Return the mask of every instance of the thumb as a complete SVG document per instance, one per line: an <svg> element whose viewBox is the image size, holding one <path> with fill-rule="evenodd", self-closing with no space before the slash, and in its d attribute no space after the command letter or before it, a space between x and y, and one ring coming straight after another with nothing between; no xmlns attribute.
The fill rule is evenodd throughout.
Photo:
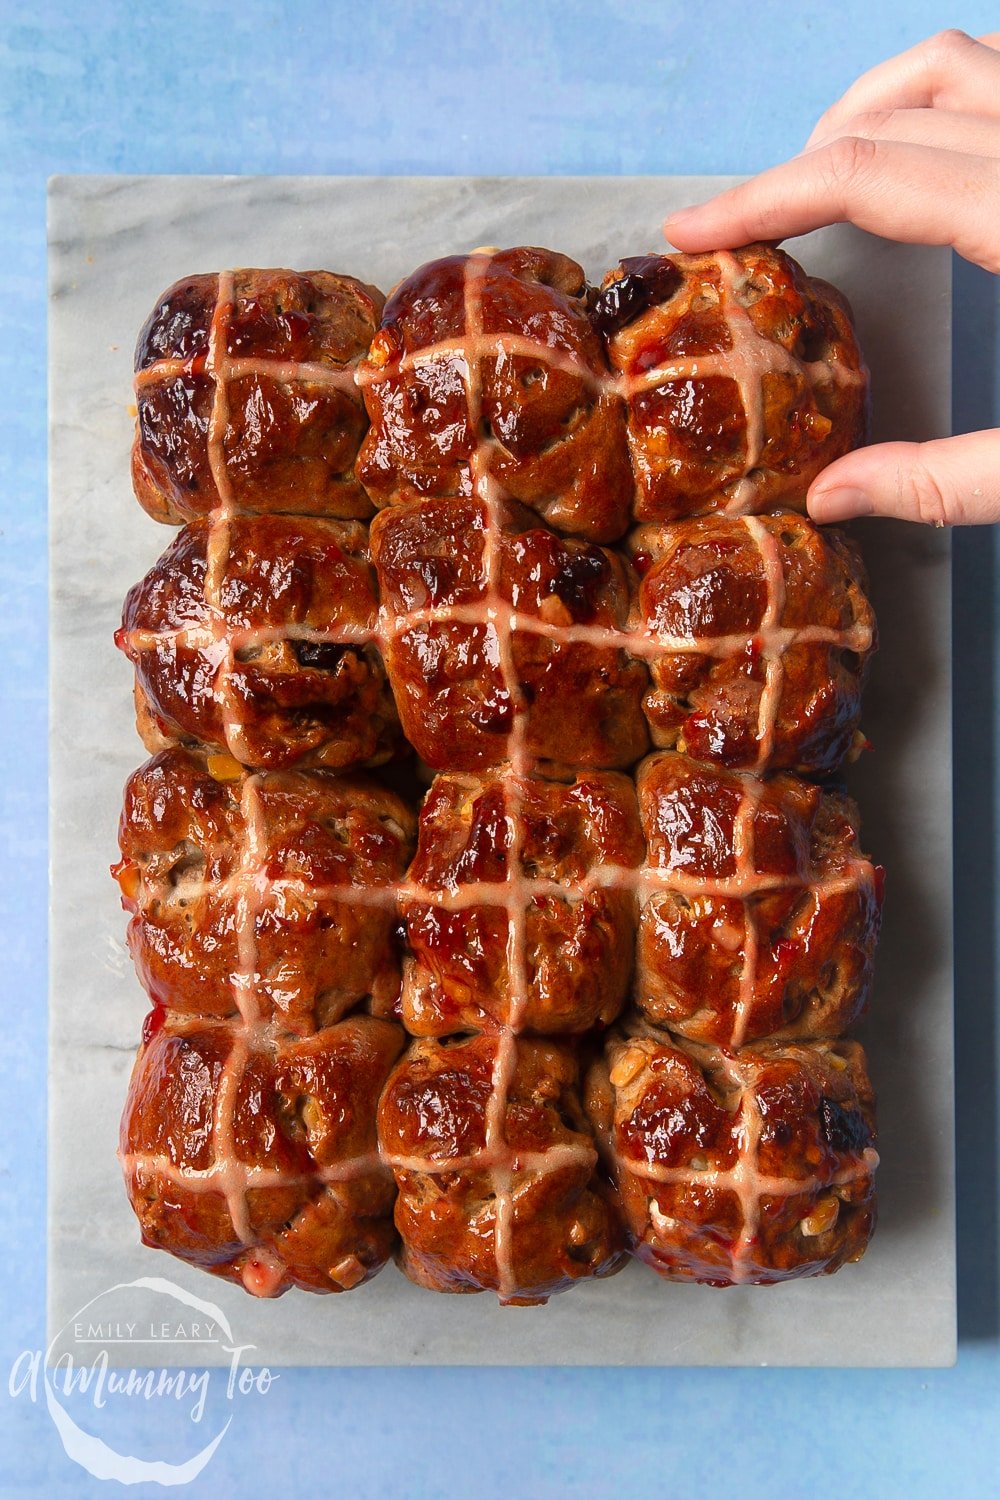
<svg viewBox="0 0 1000 1500"><path fill-rule="evenodd" d="M982 523L1000 521L1000 430L990 430L922 443L892 442L855 450L831 464L811 483L807 499L809 514L816 523L840 522L858 516L875 515L939 525Z"/></svg>

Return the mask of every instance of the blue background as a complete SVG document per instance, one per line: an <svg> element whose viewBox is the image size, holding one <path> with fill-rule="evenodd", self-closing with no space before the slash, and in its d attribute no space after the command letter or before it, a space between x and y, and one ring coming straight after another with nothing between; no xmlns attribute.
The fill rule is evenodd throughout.
<svg viewBox="0 0 1000 1500"><path fill-rule="evenodd" d="M821 110L863 69L949 23L978 33L998 24L988 4L959 5L951 12L921 0L841 0L837 5L701 0L694 4L501 0L485 3L216 3L129 3L0 3L0 220L4 233L0 494L0 908L4 1094L0 1126L0 1208L4 1246L0 1353L0 1494L87 1495L107 1490L66 1459L43 1405L7 1395L6 1372L18 1352L43 1343L46 1011L45 178L55 172L751 173L798 149ZM633 1490L673 1497L738 1487L743 1496L975 1497L998 1494L997 1028L995 895L997 535L975 531L956 535L956 849L961 1352L955 1371L497 1370L285 1371L266 1397L249 1398L194 1493L262 1495L306 1487L355 1496L590 1495ZM997 424L995 282L959 264L956 282L955 428ZM146 1454L192 1447L186 1415L159 1401L117 1443Z"/></svg>

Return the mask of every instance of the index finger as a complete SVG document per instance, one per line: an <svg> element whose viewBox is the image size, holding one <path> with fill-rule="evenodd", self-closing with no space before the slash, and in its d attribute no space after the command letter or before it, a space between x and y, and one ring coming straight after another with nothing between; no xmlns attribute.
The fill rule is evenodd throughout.
<svg viewBox="0 0 1000 1500"><path fill-rule="evenodd" d="M960 254L992 270L1000 270L1000 168L995 161L975 155L902 142L843 136L763 173L703 204L666 219L664 235L682 251L693 252L732 248L758 240L778 240L845 220L876 234L906 242L953 246Z"/></svg>

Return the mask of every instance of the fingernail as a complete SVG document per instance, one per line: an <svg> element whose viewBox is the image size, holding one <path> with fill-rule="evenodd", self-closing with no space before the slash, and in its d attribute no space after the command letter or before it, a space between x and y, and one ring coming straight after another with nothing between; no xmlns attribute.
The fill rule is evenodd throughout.
<svg viewBox="0 0 1000 1500"><path fill-rule="evenodd" d="M808 498L808 510L813 520L822 523L832 523L874 514L874 506L869 496L863 491L855 487L841 486L810 494Z"/></svg>
<svg viewBox="0 0 1000 1500"><path fill-rule="evenodd" d="M695 215L699 210L702 205L692 205L677 210L669 214L664 222L665 227L672 226L677 226L683 223Z"/></svg>

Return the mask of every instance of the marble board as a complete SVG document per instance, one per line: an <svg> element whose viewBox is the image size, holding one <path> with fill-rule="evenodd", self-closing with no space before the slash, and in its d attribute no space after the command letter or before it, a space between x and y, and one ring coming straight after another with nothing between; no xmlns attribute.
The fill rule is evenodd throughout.
<svg viewBox="0 0 1000 1500"><path fill-rule="evenodd" d="M508 1364L513 1365L948 1365L955 1357L951 864L950 551L946 533L874 521L858 530L870 570L882 645L868 690L864 727L877 748L850 772L863 815L865 846L888 870L886 919L872 1011L862 1029L880 1099L881 1223L865 1260L835 1276L770 1288L717 1289L664 1283L636 1263L609 1281L581 1286L541 1308L500 1309L491 1297L444 1297L413 1287L392 1266L354 1294L317 1299L298 1292L265 1303L141 1245L116 1162L117 1124L146 1004L124 948L125 919L110 877L122 784L144 753L133 728L130 670L111 642L127 587L144 573L173 534L144 516L130 494L131 362L136 333L161 290L182 275L237 265L340 269L387 288L424 259L485 244L543 243L577 256L594 280L623 255L659 248L662 216L725 183L725 178L326 178L62 177L50 187L51 842L48 1315L55 1350L83 1306L115 1284L158 1276L223 1310L237 1339L268 1365ZM873 379L876 437L916 439L947 433L950 413L950 268L948 252L893 245L840 225L789 245L808 270L834 281L852 299ZM109 1348L111 1364L191 1364L191 1347L138 1348ZM200 1365L229 1362L219 1343L197 1350Z"/></svg>

